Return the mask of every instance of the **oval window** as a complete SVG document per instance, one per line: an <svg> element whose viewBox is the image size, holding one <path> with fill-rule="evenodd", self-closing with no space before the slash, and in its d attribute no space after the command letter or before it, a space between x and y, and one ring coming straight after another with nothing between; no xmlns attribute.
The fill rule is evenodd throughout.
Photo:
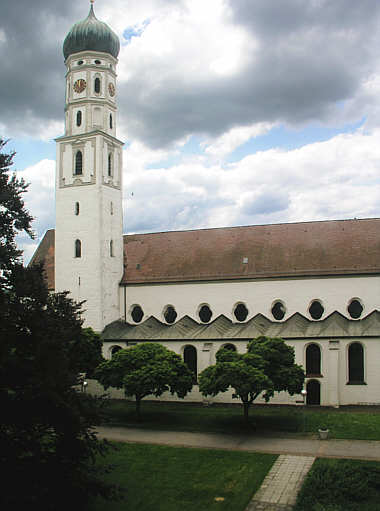
<svg viewBox="0 0 380 511"><path fill-rule="evenodd" d="M280 301L276 301L273 305L271 311L271 312L273 316L276 320L281 320L284 318L286 310L284 304Z"/></svg>
<svg viewBox="0 0 380 511"><path fill-rule="evenodd" d="M131 315L131 316L134 322L137 323L141 322L142 319L144 315L142 308L138 305L136 305L132 308Z"/></svg>
<svg viewBox="0 0 380 511"><path fill-rule="evenodd" d="M202 305L200 309L198 314L201 321L205 323L208 323L210 320L212 316L212 312L209 306L207 305Z"/></svg>
<svg viewBox="0 0 380 511"><path fill-rule="evenodd" d="M350 303L348 307L348 311L350 316L354 319L358 319L362 315L363 309L363 307L360 301L356 299L353 299Z"/></svg>
<svg viewBox="0 0 380 511"><path fill-rule="evenodd" d="M174 323L177 317L177 314L174 307L170 305L168 305L165 310L164 315L165 321L170 324Z"/></svg>
<svg viewBox="0 0 380 511"><path fill-rule="evenodd" d="M237 304L233 312L236 319L241 322L246 320L246 319L248 315L248 310L245 304L244 303L240 303L238 304Z"/></svg>
<svg viewBox="0 0 380 511"><path fill-rule="evenodd" d="M95 64L98 65L102 64L101 63L101 61L99 60L95 60Z"/></svg>
<svg viewBox="0 0 380 511"><path fill-rule="evenodd" d="M314 300L311 304L309 308L309 313L312 318L316 320L319 320L322 316L324 312L324 308L319 300Z"/></svg>

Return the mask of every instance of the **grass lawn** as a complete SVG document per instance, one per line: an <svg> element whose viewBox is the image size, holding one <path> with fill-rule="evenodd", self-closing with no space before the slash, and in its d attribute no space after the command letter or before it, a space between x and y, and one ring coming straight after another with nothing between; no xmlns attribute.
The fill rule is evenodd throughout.
<svg viewBox="0 0 380 511"><path fill-rule="evenodd" d="M192 511L213 510L244 511L253 493L258 489L267 473L276 459L274 455L231 452L227 451L157 446L142 444L117 444L117 450L110 452L105 461L113 465L115 469L106 477L126 489L126 500L122 502L106 502L99 499L94 503L93 511Z"/></svg>
<svg viewBox="0 0 380 511"><path fill-rule="evenodd" d="M141 407L143 422L137 424L134 403L126 400L110 400L109 405L105 411L105 424L121 426L135 426L152 429L162 429L182 431L209 431L229 433L240 433L244 432L253 434L274 433L316 433L321 426L328 426L331 438L380 440L380 407L343 407L336 409L321 407L312 407L253 405L250 410L250 417L252 425L248 428L244 426L241 407L237 405L216 405L205 407L199 404L168 403L143 401Z"/></svg>
<svg viewBox="0 0 380 511"><path fill-rule="evenodd" d="M307 477L299 494L294 511L380 511L380 462L372 462L353 460L317 459Z"/></svg>

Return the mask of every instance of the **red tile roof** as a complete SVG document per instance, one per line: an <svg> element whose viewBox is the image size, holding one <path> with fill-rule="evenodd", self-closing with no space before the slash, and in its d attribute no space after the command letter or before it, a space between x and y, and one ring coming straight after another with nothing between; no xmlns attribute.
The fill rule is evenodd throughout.
<svg viewBox="0 0 380 511"><path fill-rule="evenodd" d="M370 219L309 222L181 231L144 234L124 235L124 267L123 284L167 282L270 278L276 277L309 276L380 273L380 218ZM45 238L52 231L48 231L32 259L41 260L47 252L47 269L49 286L54 275L54 247L44 248Z"/></svg>
<svg viewBox="0 0 380 511"><path fill-rule="evenodd" d="M55 230L50 228L45 234L33 256L29 264L30 265L37 263L43 263L44 268L48 286L49 290L54 290L55 286Z"/></svg>

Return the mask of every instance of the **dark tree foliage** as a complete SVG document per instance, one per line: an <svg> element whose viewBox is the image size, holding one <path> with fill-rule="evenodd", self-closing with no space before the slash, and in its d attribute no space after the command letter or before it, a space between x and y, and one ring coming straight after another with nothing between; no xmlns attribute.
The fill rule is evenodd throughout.
<svg viewBox="0 0 380 511"><path fill-rule="evenodd" d="M96 456L104 452L107 445L96 438L94 428L99 422L100 413L98 400L80 391L79 373L94 369L101 358L99 342L90 343L95 334L82 329L81 306L68 298L67 293L48 293L41 266L23 267L18 260L19 253L14 242L16 230L23 230L30 234L30 216L25 210L20 195L26 189L25 185L12 178L7 178L6 171L13 156L0 155L4 166L0 169L1 259L0 300L0 465L2 481L0 496L0 509L39 509L49 511L86 508L91 496L99 495L110 497L114 495L114 488L106 485L102 479L102 470L97 467Z"/></svg>
<svg viewBox="0 0 380 511"><path fill-rule="evenodd" d="M26 191L28 186L23 179L18 179L15 174L9 176L10 167L13 165L14 152L8 153L2 152L7 142L0 138L0 277L4 275L4 271L15 265L22 252L17 249L15 241L16 233L24 231L32 237L33 237L31 226L32 217L25 208L22 196Z"/></svg>
<svg viewBox="0 0 380 511"><path fill-rule="evenodd" d="M135 396L137 417L140 421L140 410L141 400L148 395L160 396L164 391L169 391L181 398L185 397L187 393L191 391L193 384L193 374L182 360L180 356L158 343L142 343L133 347L119 350L111 359L101 364L95 372L95 377L106 389L112 387L124 389L125 396Z"/></svg>
<svg viewBox="0 0 380 511"><path fill-rule="evenodd" d="M261 393L267 402L273 396L275 392L286 391L291 395L301 392L304 380L304 372L300 365L294 364L294 349L286 344L282 339L261 336L249 342L247 346L247 353L241 354L231 350L221 349L216 353L216 364L205 369L199 376L199 388L202 394L214 396L231 388L234 390L234 397L241 399L243 405L245 422L248 422L249 407Z"/></svg>

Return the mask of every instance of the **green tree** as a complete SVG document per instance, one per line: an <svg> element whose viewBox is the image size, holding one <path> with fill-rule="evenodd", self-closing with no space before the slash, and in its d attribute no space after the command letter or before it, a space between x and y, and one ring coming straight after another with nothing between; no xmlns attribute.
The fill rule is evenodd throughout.
<svg viewBox="0 0 380 511"><path fill-rule="evenodd" d="M206 368L199 376L199 388L202 394L214 396L221 392L225 392L231 387L234 391L234 397L241 399L243 406L244 419L248 424L249 408L256 398L263 392L264 399L268 402L275 392L286 391L292 395L301 392L304 380L304 372L301 366L294 363L294 349L286 344L282 339L261 336L249 342L247 346L247 353L242 354L226 349L220 349L216 355L216 364Z"/></svg>
<svg viewBox="0 0 380 511"><path fill-rule="evenodd" d="M134 396L136 403L136 413L139 420L141 419L140 412L141 399L149 395L159 396L167 390L183 399L192 388L193 375L179 355L157 343L142 343L130 348L120 350L109 360L101 364L95 372L95 377L106 389L110 387L123 388L126 396L130 397Z"/></svg>
<svg viewBox="0 0 380 511"><path fill-rule="evenodd" d="M26 268L19 263L19 252L15 244L16 232L22 230L31 235L30 218L20 196L26 189L26 184L7 174L13 155L2 154L0 172L0 211L2 224L0 234L1 259L0 282L0 468L2 476L2 490L0 494L0 509L40 508L49 511L59 511L70 508L85 509L92 495L113 496L114 488L103 483L101 469L97 468L96 457L104 452L106 444L97 439L93 427L100 422L98 400L79 391L78 372L92 367L100 352L95 343L89 348L88 334L82 330L81 305L68 298L67 293L48 293L41 266Z"/></svg>

